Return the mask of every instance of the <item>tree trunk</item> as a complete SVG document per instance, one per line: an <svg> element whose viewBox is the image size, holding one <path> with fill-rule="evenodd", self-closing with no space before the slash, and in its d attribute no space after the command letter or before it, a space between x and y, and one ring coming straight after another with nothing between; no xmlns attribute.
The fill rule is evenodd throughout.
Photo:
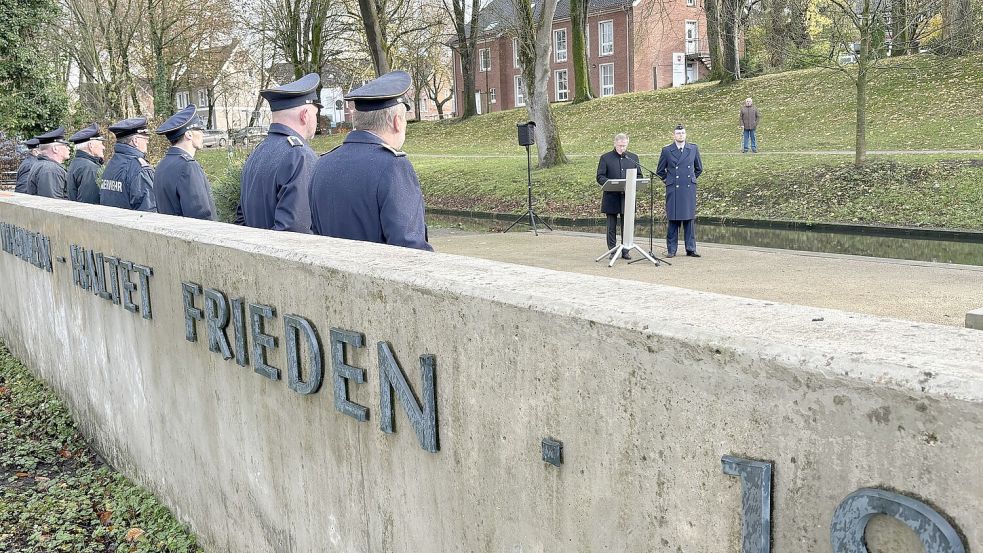
<svg viewBox="0 0 983 553"><path fill-rule="evenodd" d="M588 8L588 0L570 0L571 22L571 36L570 40L571 62L573 66L574 80L574 93L572 103L575 104L591 100L594 96L591 85L587 52L586 35Z"/></svg>
<svg viewBox="0 0 983 553"><path fill-rule="evenodd" d="M975 36L975 21L971 0L946 0L944 4L942 28L945 51L948 55L961 56L971 52Z"/></svg>
<svg viewBox="0 0 983 553"><path fill-rule="evenodd" d="M721 46L722 31L720 21L721 0L704 0L704 9L707 19L706 38L711 67L710 78L723 80L727 74L725 69L724 56L724 52Z"/></svg>
<svg viewBox="0 0 983 553"><path fill-rule="evenodd" d="M719 16L720 20L721 36L723 47L723 81L732 81L740 79L740 71L738 19L739 3L734 0L721 0L721 10Z"/></svg>
<svg viewBox="0 0 983 553"><path fill-rule="evenodd" d="M390 69L385 40L381 29L377 6L375 0L358 0L359 7L362 21L365 32L368 49L377 76L381 76L390 72Z"/></svg>
<svg viewBox="0 0 983 553"><path fill-rule="evenodd" d="M866 160L866 102L869 64L873 61L871 57L874 53L872 49L872 36L874 31L871 13L870 0L863 0L863 7L860 15L860 50L857 60L857 75L855 83L856 91L856 132L855 165L859 166L864 164Z"/></svg>
<svg viewBox="0 0 983 553"><path fill-rule="evenodd" d="M908 17L907 0L892 0L891 9L892 44L890 55L893 57L902 56L909 53L911 22Z"/></svg>

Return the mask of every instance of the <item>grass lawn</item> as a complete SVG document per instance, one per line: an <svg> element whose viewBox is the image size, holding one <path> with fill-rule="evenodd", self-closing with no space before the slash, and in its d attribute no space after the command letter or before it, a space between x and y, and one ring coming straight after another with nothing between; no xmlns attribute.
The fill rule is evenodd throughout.
<svg viewBox="0 0 983 553"><path fill-rule="evenodd" d="M655 167L661 147L671 140L671 130L678 121L687 124L690 140L700 146L705 166L699 192L699 214L709 216L983 229L983 155L873 155L866 168L853 168L852 156L797 153L770 155L766 152L814 152L853 149L855 113L853 86L844 74L820 70L805 70L744 80L734 84L703 83L673 89L613 96L578 105L553 105L565 151L572 163L532 173L539 212L547 216L598 216L599 195L594 179L597 157L611 148L611 137L618 132L626 132L645 166ZM952 59L922 55L889 60L870 90L868 148L874 150L983 149L983 105L977 100L983 87L983 55ZM517 211L525 204L526 154L515 142L515 123L527 119L525 109L488 114L465 121L411 123L404 148L418 171L428 207L505 212ZM755 156L732 155L740 149L737 115L742 100L751 95L763 114L758 136L762 154ZM198 156L214 184L224 174L231 160L224 151L205 151ZM316 137L311 144L321 153L341 142L340 136Z"/></svg>
<svg viewBox="0 0 983 553"><path fill-rule="evenodd" d="M191 534L146 490L129 481L104 463L89 449L62 402L41 382L32 376L0 342L0 551L9 552L61 551L75 553L99 553L116 551L185 553L202 551Z"/></svg>

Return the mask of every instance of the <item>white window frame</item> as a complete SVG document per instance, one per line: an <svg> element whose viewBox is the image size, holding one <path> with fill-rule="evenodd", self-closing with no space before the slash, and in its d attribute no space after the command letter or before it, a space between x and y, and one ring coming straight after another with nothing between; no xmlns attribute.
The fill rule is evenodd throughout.
<svg viewBox="0 0 983 553"><path fill-rule="evenodd" d="M479 71L483 72L490 71L491 67L491 55L490 48L483 48L479 50ZM487 53L487 65L485 64L486 60L485 57Z"/></svg>
<svg viewBox="0 0 983 553"><path fill-rule="evenodd" d="M689 7L695 7L696 5L696 0L686 0L686 6Z"/></svg>
<svg viewBox="0 0 983 553"><path fill-rule="evenodd" d="M492 104L496 104L497 102L497 92L496 88L492 87L494 88L490 88L488 93L489 95L489 103Z"/></svg>
<svg viewBox="0 0 983 553"><path fill-rule="evenodd" d="M614 20L606 20L598 22L598 43L599 47L598 54L600 56L609 56L614 55ZM610 42L605 42L603 27L607 24L610 24Z"/></svg>
<svg viewBox="0 0 983 553"><path fill-rule="evenodd" d="M208 92L204 89L200 89L198 92L198 107L207 107L209 102L208 101Z"/></svg>
<svg viewBox="0 0 983 553"><path fill-rule="evenodd" d="M554 72L555 96L556 101L569 101L569 74L567 69L561 69ZM561 81L560 76L562 72L563 76L563 80L564 88L560 88Z"/></svg>
<svg viewBox="0 0 983 553"><path fill-rule="evenodd" d="M615 80L614 63L607 63L598 65L599 87L602 97L615 95ZM610 69L610 79L611 83L608 88L604 83L604 71L608 66ZM605 90L609 88L609 91Z"/></svg>
<svg viewBox="0 0 983 553"><path fill-rule="evenodd" d="M190 100L190 93L187 91L183 91L176 94L175 103L177 109L182 109L191 103Z"/></svg>
<svg viewBox="0 0 983 553"><path fill-rule="evenodd" d="M553 30L554 59L556 63L562 63L568 61L568 37L567 30L564 28ZM563 39L563 47L561 50L558 38L562 35Z"/></svg>
<svg viewBox="0 0 983 553"><path fill-rule="evenodd" d="M515 107L522 107L526 105L525 101L524 86L523 79L522 75L515 75L514 78L515 103Z"/></svg>
<svg viewBox="0 0 983 553"><path fill-rule="evenodd" d="M521 67L519 59L519 45L518 38L514 37L512 40L513 60L513 67L517 69Z"/></svg>

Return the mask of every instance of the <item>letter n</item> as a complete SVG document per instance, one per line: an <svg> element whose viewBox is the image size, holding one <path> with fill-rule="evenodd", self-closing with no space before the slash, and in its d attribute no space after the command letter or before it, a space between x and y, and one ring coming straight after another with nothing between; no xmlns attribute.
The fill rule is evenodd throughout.
<svg viewBox="0 0 983 553"><path fill-rule="evenodd" d="M416 397L408 383L405 374L395 358L390 346L387 342L378 342L378 348L380 375L380 429L387 433L394 433L394 414L392 393L394 392L416 433L421 446L425 451L434 452L439 451L435 373L435 357L431 355L420 356L420 363L422 383L422 403Z"/></svg>

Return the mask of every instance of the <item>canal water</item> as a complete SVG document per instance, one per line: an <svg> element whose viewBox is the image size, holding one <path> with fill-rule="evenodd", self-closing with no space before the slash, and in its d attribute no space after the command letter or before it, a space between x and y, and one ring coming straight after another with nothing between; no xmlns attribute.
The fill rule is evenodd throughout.
<svg viewBox="0 0 983 553"><path fill-rule="evenodd" d="M936 240L923 237L898 237L874 235L865 231L837 232L732 226L714 224L697 224L697 241L725 244L898 259L983 266L983 235L978 242L968 241ZM453 226L493 232L503 231L511 221L446 216L428 214L428 223L438 227ZM636 231L636 242L647 249L649 241L649 227L640 221ZM654 241L657 249L664 248L665 225L655 224ZM605 229L601 226L562 226L561 230L570 230L603 233ZM519 224L518 230L528 230L530 226Z"/></svg>

